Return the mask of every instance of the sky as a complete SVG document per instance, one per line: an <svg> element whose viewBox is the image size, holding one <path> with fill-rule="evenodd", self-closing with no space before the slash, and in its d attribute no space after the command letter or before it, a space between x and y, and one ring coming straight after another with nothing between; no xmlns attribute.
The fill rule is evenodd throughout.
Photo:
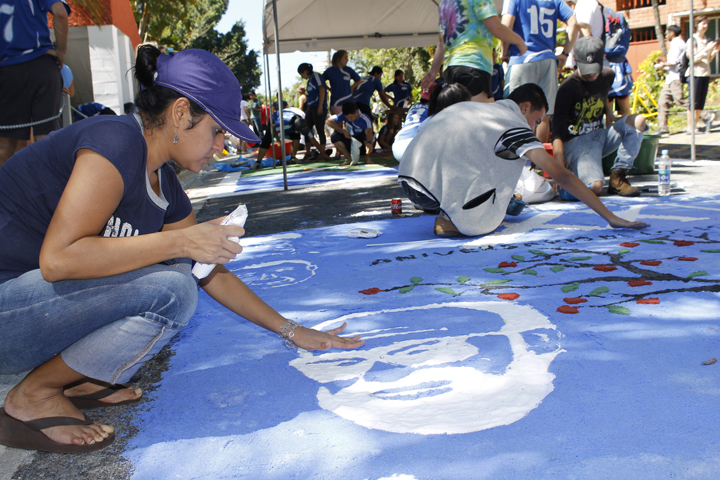
<svg viewBox="0 0 720 480"><path fill-rule="evenodd" d="M264 0L230 0L227 11L215 28L220 33L227 33L238 20L244 20L249 49L255 50L258 54L262 55L262 16ZM296 66L304 62L315 64L327 59L327 52L295 52L280 55L282 82L283 89L291 86L299 77ZM271 54L270 59L271 87L273 91L277 89L277 55ZM264 94L265 84L264 67L260 90Z"/></svg>

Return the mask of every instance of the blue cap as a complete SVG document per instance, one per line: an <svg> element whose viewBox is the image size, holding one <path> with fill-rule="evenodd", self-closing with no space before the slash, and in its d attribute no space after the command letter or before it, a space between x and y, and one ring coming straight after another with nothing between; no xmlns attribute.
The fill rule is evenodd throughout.
<svg viewBox="0 0 720 480"><path fill-rule="evenodd" d="M242 96L240 83L230 69L215 54L195 48L168 55L159 55L157 62L154 84L170 88L198 104L204 110L216 120L226 131L243 140L259 144L259 139L247 125L240 121Z"/></svg>

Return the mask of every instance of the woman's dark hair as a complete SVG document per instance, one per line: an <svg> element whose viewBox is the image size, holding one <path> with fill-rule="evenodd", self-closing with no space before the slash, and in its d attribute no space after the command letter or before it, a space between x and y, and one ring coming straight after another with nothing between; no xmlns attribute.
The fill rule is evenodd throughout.
<svg viewBox="0 0 720 480"><path fill-rule="evenodd" d="M403 75L404 75L404 71L400 69L396 69L394 73L394 83L399 83L397 79L398 76L402 74Z"/></svg>
<svg viewBox="0 0 720 480"><path fill-rule="evenodd" d="M393 118L399 118L399 114L396 112L389 112L387 115L387 124L390 125Z"/></svg>
<svg viewBox="0 0 720 480"><path fill-rule="evenodd" d="M337 65L342 58L348 52L345 50L337 50L333 55L331 61L332 66L337 66Z"/></svg>
<svg viewBox="0 0 720 480"><path fill-rule="evenodd" d="M531 102L531 111L536 111L544 108L547 112L549 108L546 96L543 90L539 85L532 83L526 83L516 88L508 95L507 99L513 100L518 105L525 102Z"/></svg>
<svg viewBox="0 0 720 480"><path fill-rule="evenodd" d="M470 101L473 98L470 92L465 86L456 83L452 84L444 83L437 83L431 93L428 111L428 116L434 115L446 108L454 104L466 101Z"/></svg>
<svg viewBox="0 0 720 480"><path fill-rule="evenodd" d="M136 63L134 69L134 74L141 86L141 90L135 98L135 106L139 109L144 128L151 129L161 127L165 122L164 111L177 99L184 96L168 87L154 85L154 77L157 67L157 60L161 53L157 47L150 45L141 45L138 49ZM190 106L191 124L189 129L193 128L208 113L193 101L188 99Z"/></svg>
<svg viewBox="0 0 720 480"><path fill-rule="evenodd" d="M314 70L313 66L309 63L301 63L298 67L297 71L299 75L304 73L305 72L309 72L307 73L312 74Z"/></svg>

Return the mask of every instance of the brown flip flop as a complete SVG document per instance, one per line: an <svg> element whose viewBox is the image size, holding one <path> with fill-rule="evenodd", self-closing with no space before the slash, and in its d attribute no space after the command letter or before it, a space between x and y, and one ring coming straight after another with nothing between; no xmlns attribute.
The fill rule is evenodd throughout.
<svg viewBox="0 0 720 480"><path fill-rule="evenodd" d="M102 449L112 444L115 438L114 432L101 442L97 442L93 444L75 445L56 443L39 430L56 426L71 425L92 425L93 421L87 418L83 420L70 417L50 417L24 422L18 420L11 417L5 412L4 408L0 408L0 444L9 447L30 450L42 451L54 453L85 453Z"/></svg>
<svg viewBox="0 0 720 480"><path fill-rule="evenodd" d="M91 409L103 407L110 407L123 405L137 402L143 397L114 403L102 402L101 399L105 398L122 389L131 387L129 385L119 384L115 384L92 394L71 397L67 397L77 409Z"/></svg>

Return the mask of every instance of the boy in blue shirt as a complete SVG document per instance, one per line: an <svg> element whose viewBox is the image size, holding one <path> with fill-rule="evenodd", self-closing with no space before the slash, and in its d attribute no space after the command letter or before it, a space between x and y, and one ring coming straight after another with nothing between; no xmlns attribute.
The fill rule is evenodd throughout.
<svg viewBox="0 0 720 480"><path fill-rule="evenodd" d="M372 109L370 105L371 98L374 92L377 91L383 103L389 107L391 107L390 99L387 94L383 91L383 87L380 79L381 79L383 72L382 68L378 66L374 66L367 77L362 78L360 82L354 91L353 99L360 111L372 119Z"/></svg>
<svg viewBox="0 0 720 480"><path fill-rule="evenodd" d="M67 47L69 5L63 0L30 0L24 1L0 0L0 51L0 126L27 125L34 122L47 121L33 125L33 133L36 141L61 128L62 122L59 112L61 107L63 82L60 70L63 66ZM0 130L0 166L18 150L25 146L30 138L30 126L16 128L7 128ZM56 44L51 41L47 20L48 13L52 13Z"/></svg>
<svg viewBox="0 0 720 480"><path fill-rule="evenodd" d="M572 9L562 0L506 0L503 6L502 23L523 38L528 50L523 53L515 46L503 41L503 58L509 57L505 97L520 85L531 83L541 86L547 97L549 108L543 121L537 128L536 135L541 142L548 142L550 130L550 120L553 114L558 85L558 62L564 65L567 60L568 53L572 51L579 29ZM568 39L561 54L555 55L557 29L558 19L567 24Z"/></svg>
<svg viewBox="0 0 720 480"><path fill-rule="evenodd" d="M359 111L357 105L353 102L345 102L342 107L342 113L333 116L328 119L326 123L333 131L331 137L331 141L337 149L347 160L340 165L346 165L352 162L350 153L352 137L363 143L368 152L372 152L374 144L374 134L372 128L372 123L369 117ZM373 164L370 160L366 159L365 164ZM365 148L361 147L361 156L364 152Z"/></svg>

